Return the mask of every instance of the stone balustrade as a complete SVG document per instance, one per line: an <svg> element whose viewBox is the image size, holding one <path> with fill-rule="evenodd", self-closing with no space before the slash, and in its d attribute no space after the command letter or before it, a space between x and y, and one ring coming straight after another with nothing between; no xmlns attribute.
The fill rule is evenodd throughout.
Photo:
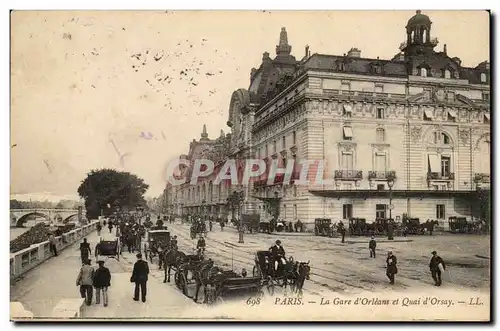
<svg viewBox="0 0 500 331"><path fill-rule="evenodd" d="M10 255L10 279L14 280L23 275L27 272L50 258L54 255L50 250L50 244L48 240L37 244L34 244L27 248L19 251ZM99 220L92 220L90 223L81 227L68 232L56 238L57 242L57 248L58 252L61 251L77 242L92 232L96 230L96 226L99 222Z"/></svg>

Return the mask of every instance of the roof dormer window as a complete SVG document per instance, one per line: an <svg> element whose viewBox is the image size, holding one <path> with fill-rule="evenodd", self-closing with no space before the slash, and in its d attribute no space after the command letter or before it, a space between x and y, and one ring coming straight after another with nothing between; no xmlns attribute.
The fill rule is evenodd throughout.
<svg viewBox="0 0 500 331"><path fill-rule="evenodd" d="M444 78L446 79L450 79L451 77L451 71L447 69L445 69L444 72Z"/></svg>
<svg viewBox="0 0 500 331"><path fill-rule="evenodd" d="M420 68L420 76L423 77L427 77L427 69L425 68Z"/></svg>
<svg viewBox="0 0 500 331"><path fill-rule="evenodd" d="M485 73L481 73L480 78L481 83L486 83L487 81L487 77Z"/></svg>

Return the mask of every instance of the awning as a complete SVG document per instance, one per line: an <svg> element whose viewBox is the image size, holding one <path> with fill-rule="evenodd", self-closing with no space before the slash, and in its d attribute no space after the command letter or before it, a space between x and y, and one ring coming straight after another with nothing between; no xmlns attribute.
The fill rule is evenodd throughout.
<svg viewBox="0 0 500 331"><path fill-rule="evenodd" d="M451 110L448 110L448 113L451 117L456 118L457 115L455 111Z"/></svg>
<svg viewBox="0 0 500 331"><path fill-rule="evenodd" d="M427 118L431 119L433 118L433 114L431 110L425 110L424 113Z"/></svg>
<svg viewBox="0 0 500 331"><path fill-rule="evenodd" d="M428 157L430 169L430 172L436 173L440 173L440 162L439 158L437 154L429 154Z"/></svg>
<svg viewBox="0 0 500 331"><path fill-rule="evenodd" d="M352 107L350 105L344 104L343 107L345 112L347 112L351 113L352 111Z"/></svg>
<svg viewBox="0 0 500 331"><path fill-rule="evenodd" d="M352 128L350 127L343 127L343 131L345 139L346 138L351 138L353 137Z"/></svg>
<svg viewBox="0 0 500 331"><path fill-rule="evenodd" d="M490 114L489 113L485 113L484 115L487 120L490 120Z"/></svg>

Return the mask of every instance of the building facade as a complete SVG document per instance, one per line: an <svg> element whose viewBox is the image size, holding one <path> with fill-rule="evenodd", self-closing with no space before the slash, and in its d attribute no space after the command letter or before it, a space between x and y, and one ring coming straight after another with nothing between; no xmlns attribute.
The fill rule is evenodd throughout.
<svg viewBox="0 0 500 331"><path fill-rule="evenodd" d="M488 190L490 173L490 68L487 60L473 68L463 67L459 58L448 56L445 44L442 51L435 51L438 41L431 34L431 19L418 11L407 23L405 34L406 40L400 47L400 52L390 60L363 58L360 50L353 48L343 56L314 54L306 47L304 57L300 60L293 58L285 27L281 32L274 60L265 52L259 69L252 69L249 89L240 89L234 92L230 102L228 125L231 129L229 153L225 156L240 159L255 157L268 163L277 159L284 167L292 158L296 164L305 160L323 162L311 165L308 174L309 184L283 183L279 178L269 186L265 174L250 186L240 187L209 188L202 182L199 191L207 190L205 196L223 204L230 191L243 190L246 196L242 213L260 213L262 218L269 218L269 199L279 203L279 216L289 221L300 220L310 227L315 218L330 218L335 221L355 217L368 219L408 216L436 220L446 229L448 217L485 218L485 211L479 207L478 191ZM319 173L325 182L320 184L316 179ZM224 208L210 209L221 214Z"/></svg>

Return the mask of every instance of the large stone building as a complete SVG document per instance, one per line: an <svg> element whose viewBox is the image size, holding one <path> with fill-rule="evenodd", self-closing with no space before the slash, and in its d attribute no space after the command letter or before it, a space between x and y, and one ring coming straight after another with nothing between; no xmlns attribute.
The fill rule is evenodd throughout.
<svg viewBox="0 0 500 331"><path fill-rule="evenodd" d="M299 61L292 56L286 30L282 28L274 60L265 51L260 68L251 70L251 80L249 89L239 89L233 93L230 103L228 124L231 128L231 150L228 156L239 158L255 157L269 161L275 158L284 164L291 159L324 161L324 178L330 181L321 185L314 181L307 185L285 185L278 179L270 186L263 178L249 187L210 188L210 205L223 204L230 190L244 190L246 198L243 213L260 213L263 218L268 217L265 203L271 199L280 203L280 217L292 221L299 219L307 224L313 223L315 218L327 217L336 220L358 217L373 221L376 217L407 216L437 220L446 228L449 216L486 217L477 202L478 189L489 188L490 164L490 68L487 60L472 68L462 66L459 58L448 56L445 44L442 51L436 51L438 40L431 35L431 19L418 11L409 21L404 32L406 40L400 47L400 52L390 60L363 58L360 50L353 48L345 55L311 54L307 45L304 57ZM321 169L312 165L308 178L312 180ZM210 209L227 215L227 208ZM193 202L193 195L184 195L188 204ZM200 188L185 188L197 192Z"/></svg>

